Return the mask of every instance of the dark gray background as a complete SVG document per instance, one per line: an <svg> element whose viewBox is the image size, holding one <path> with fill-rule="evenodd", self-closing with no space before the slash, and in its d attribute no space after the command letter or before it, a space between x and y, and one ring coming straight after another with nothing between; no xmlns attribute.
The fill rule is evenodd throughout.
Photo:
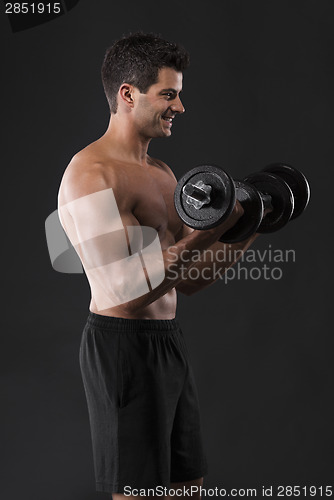
<svg viewBox="0 0 334 500"><path fill-rule="evenodd" d="M287 161L306 173L312 188L312 200L307 212L280 232L259 238L253 248L295 249L297 262L284 264L282 280L235 280L226 285L222 281L193 297L180 297L178 315L188 342L200 394L204 433L210 471L205 483L206 487L247 488L273 484L326 486L334 483L333 426L333 332L331 315L333 166L334 6L332 1L290 1L208 0L204 2L81 0L74 9L59 19L13 35L2 7L1 19L2 183L4 203L3 274L5 319L1 336L2 465L1 496L7 500L91 500L102 496L95 492L88 415L78 362L79 344L88 309L89 291L85 275L66 275L53 272L47 251L43 221L56 208L57 192L62 174L72 155L104 132L108 122L108 111L99 76L104 51L115 39L132 30L154 31L181 43L191 52L191 68L185 73L183 99L187 112L173 124L173 137L151 143L150 152L170 164L177 177L197 164L212 162L222 166L237 178L275 161Z"/></svg>

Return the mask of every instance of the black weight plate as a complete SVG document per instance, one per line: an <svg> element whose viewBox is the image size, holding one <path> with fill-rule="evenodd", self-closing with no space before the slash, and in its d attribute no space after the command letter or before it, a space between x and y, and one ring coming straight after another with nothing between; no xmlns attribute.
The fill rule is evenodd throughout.
<svg viewBox="0 0 334 500"><path fill-rule="evenodd" d="M267 233L276 231L280 229L289 221L293 211L294 204L292 191L284 180L274 174L267 172L259 172L248 175L244 180L244 182L251 184L260 192L271 196L272 200L273 211L265 215L257 231L261 233Z"/></svg>
<svg viewBox="0 0 334 500"><path fill-rule="evenodd" d="M223 234L219 241L231 244L243 241L248 238L256 232L261 222L263 216L264 208L262 199L257 190L252 185L236 180L234 182L237 200L240 202L244 210L244 214L242 216L233 227Z"/></svg>
<svg viewBox="0 0 334 500"><path fill-rule="evenodd" d="M221 167L205 165L196 167L185 174L178 182L175 190L174 197L175 207L178 214L185 224L194 229L209 229L215 227L221 223L229 216L233 209L235 204L235 191L232 179ZM194 184L201 180L205 184L210 185L212 188L210 195L211 201L198 209L187 202L187 197L183 191L184 185L190 182Z"/></svg>
<svg viewBox="0 0 334 500"><path fill-rule="evenodd" d="M291 219L294 219L300 215L306 208L309 202L310 196L310 189L309 184L304 174L295 168L285 164L281 163L275 163L277 164L272 164L263 169L263 171L270 172L275 174L282 178L289 186L293 194L294 198L294 209L292 214Z"/></svg>

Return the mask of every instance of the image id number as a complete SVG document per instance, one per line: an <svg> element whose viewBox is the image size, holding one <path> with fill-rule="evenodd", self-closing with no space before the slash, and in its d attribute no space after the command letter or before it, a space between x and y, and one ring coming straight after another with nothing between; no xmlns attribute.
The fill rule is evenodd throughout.
<svg viewBox="0 0 334 500"><path fill-rule="evenodd" d="M310 497L329 497L333 494L332 490L332 486L320 486L318 487L314 486L277 486L277 497L298 497L300 496L305 497L309 496Z"/></svg>
<svg viewBox="0 0 334 500"><path fill-rule="evenodd" d="M6 14L50 14L59 14L61 11L61 2L47 3L45 4L40 2L34 3L26 2L20 3L17 2L13 3L5 3L5 9Z"/></svg>

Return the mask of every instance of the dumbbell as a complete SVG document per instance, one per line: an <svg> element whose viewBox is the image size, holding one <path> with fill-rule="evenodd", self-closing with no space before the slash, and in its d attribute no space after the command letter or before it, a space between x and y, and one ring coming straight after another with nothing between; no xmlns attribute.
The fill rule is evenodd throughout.
<svg viewBox="0 0 334 500"><path fill-rule="evenodd" d="M244 214L233 227L219 239L227 243L234 243L242 241L250 236L255 232L273 232L279 230L291 219L301 214L308 204L310 193L308 182L303 174L292 167L282 164L274 164L267 167L261 172L248 175L243 181L235 181L223 170L216 166L204 166L196 167L184 175L177 184L174 197L176 209L180 217L186 224L195 229L210 229L222 223L231 213L235 204L237 198L244 209ZM266 210L270 212L264 216Z"/></svg>
<svg viewBox="0 0 334 500"><path fill-rule="evenodd" d="M308 182L305 176L298 170L288 165L281 163L277 163L268 166L260 172L254 173L245 177L242 182L235 180L235 185L237 193L237 198L241 203L245 211L245 215L228 231L222 237L222 241L229 243L235 243L247 238L255 232L264 233L275 232L283 227L291 220L299 216L306 208L309 202L310 196L310 190ZM257 196L249 190L250 187L254 187L262 201L262 208ZM264 217L265 209L269 209L269 212Z"/></svg>
<svg viewBox="0 0 334 500"><path fill-rule="evenodd" d="M264 168L262 172L268 172L278 176L286 182L290 188L292 192L294 200L294 208L290 220L297 218L304 211L308 205L310 198L310 187L308 182L304 174L300 171L286 164L282 163L274 163Z"/></svg>

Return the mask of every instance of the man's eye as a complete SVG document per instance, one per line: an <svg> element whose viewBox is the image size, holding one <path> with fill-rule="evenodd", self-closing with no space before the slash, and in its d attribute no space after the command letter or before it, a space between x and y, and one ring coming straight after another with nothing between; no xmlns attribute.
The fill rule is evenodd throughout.
<svg viewBox="0 0 334 500"><path fill-rule="evenodd" d="M171 93L165 93L164 95L168 97L169 98L171 98L173 94Z"/></svg>

